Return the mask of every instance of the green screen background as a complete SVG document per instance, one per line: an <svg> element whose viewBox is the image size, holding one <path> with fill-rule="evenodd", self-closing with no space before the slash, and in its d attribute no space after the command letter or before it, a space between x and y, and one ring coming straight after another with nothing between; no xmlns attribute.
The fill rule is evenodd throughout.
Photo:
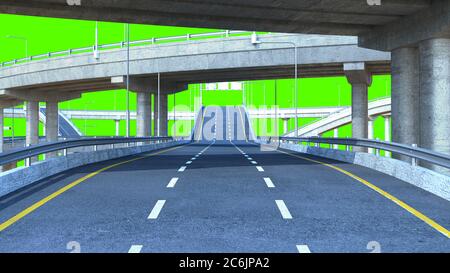
<svg viewBox="0 0 450 273"><path fill-rule="evenodd" d="M0 29L0 61L2 62L25 57L27 53L33 55L79 47L92 46L95 41L95 22L86 21L10 15L0 14L0 22L4 27ZM351 87L344 77L330 77L326 78L305 78L299 80L299 90L298 103L299 107L349 106L351 101ZM275 89L278 91L276 100L279 108L286 108L293 107L294 103L293 99L294 80L287 79L246 82L246 99L248 107L254 109L264 107L265 103L268 108L275 104ZM83 94L81 99L60 103L60 109L85 110L126 110L126 90L116 90ZM141 25L130 25L131 40L199 33L212 32L218 30L206 29ZM72 120L82 133L89 136L106 136L115 134L115 122L102 120ZM227 91L203 91L203 105L242 105L242 91L229 90ZM125 25L120 23L99 22L99 44L119 42L125 40ZM195 105L195 98L200 96L200 84L191 84L188 90L176 94L176 110L199 109ZM390 96L390 75L374 77L372 85L369 89L369 100ZM264 121L268 129L274 128L275 120L265 120L253 121L253 126L257 135L265 135L261 125ZM177 121L177 135L188 135L194 122L185 121ZM375 120L375 138L384 139L384 120L380 117ZM25 121L21 119L15 119L15 136L25 136ZM351 137L351 124L339 129L339 137ZM133 112L136 108L136 97L134 93L130 93L130 108ZM169 111L173 111L174 103L174 96L169 96ZM120 134L125 135L125 121L120 123ZM311 122L315 119L299 119L299 125ZM279 135L283 129L282 120L278 120ZM131 134L135 134L135 122L131 121ZM292 118L289 122L289 130L294 129L294 121ZM5 119L5 127L11 126L11 119ZM11 130L5 130L5 136L11 136ZM28 39L28 53L23 39ZM332 136L333 132L328 132L323 136ZM173 122L169 121L169 129Z"/></svg>

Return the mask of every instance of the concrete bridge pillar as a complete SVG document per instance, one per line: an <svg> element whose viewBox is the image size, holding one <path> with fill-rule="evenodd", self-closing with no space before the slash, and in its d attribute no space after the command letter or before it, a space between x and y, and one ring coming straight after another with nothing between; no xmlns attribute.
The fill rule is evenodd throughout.
<svg viewBox="0 0 450 273"><path fill-rule="evenodd" d="M371 74L367 71L365 63L345 63L344 66L344 71L348 81L352 87L352 136L355 138L368 138L368 88L371 84L372 80ZM367 148L361 147L354 147L354 151L361 152L367 152Z"/></svg>
<svg viewBox="0 0 450 273"><path fill-rule="evenodd" d="M59 119L58 110L59 112L58 106L58 102L53 102L47 101L46 104L46 110L45 114L46 118L45 129L46 142L54 142L58 141L59 125ZM57 152L46 153L46 159L57 156Z"/></svg>
<svg viewBox="0 0 450 273"><path fill-rule="evenodd" d="M114 120L115 124L115 136L118 137L120 136L120 120L119 118Z"/></svg>
<svg viewBox="0 0 450 273"><path fill-rule="evenodd" d="M334 128L333 131L333 137L335 138L339 138L339 130L338 128ZM334 144L333 147L333 149L338 149L339 147L338 145Z"/></svg>
<svg viewBox="0 0 450 273"><path fill-rule="evenodd" d="M419 106L420 102L419 95L420 91L419 76L419 53L417 48L408 47L396 49L392 51L392 61L391 65L392 75L392 122L393 126L392 131L392 138L393 142L411 145L419 143ZM409 162L410 158L405 156L395 155L394 153L394 158Z"/></svg>
<svg viewBox="0 0 450 273"><path fill-rule="evenodd" d="M39 102L37 101L27 101L26 104L26 145L34 145L39 143Z"/></svg>
<svg viewBox="0 0 450 273"><path fill-rule="evenodd" d="M0 153L4 152L3 151L4 141L4 108L0 108ZM0 167L0 172L1 170L1 165Z"/></svg>
<svg viewBox="0 0 450 273"><path fill-rule="evenodd" d="M385 135L384 140L387 142L391 142L391 116L389 115L384 115L384 127ZM390 157L391 155L391 153L387 151L386 150L385 155L386 157Z"/></svg>
<svg viewBox="0 0 450 273"><path fill-rule="evenodd" d="M46 102L46 114L45 112L46 120L45 128L46 136L46 141L49 142L53 142L58 141L58 134L59 128L58 113L59 109L58 104L57 102Z"/></svg>
<svg viewBox="0 0 450 273"><path fill-rule="evenodd" d="M39 143L39 102L37 101L28 101L25 103L26 107L26 146L35 145ZM30 158L30 164L37 161L37 157L32 157L34 158Z"/></svg>
<svg viewBox="0 0 450 273"><path fill-rule="evenodd" d="M147 92L138 92L137 95L137 114L136 118L137 134L138 137L146 137L151 136L151 115L152 117L151 108L151 93Z"/></svg>
<svg viewBox="0 0 450 273"><path fill-rule="evenodd" d="M373 140L374 138L374 123L375 117L369 116L368 121L368 137L366 138ZM368 148L368 153L373 153L374 151L374 149L372 148Z"/></svg>
<svg viewBox="0 0 450 273"><path fill-rule="evenodd" d="M288 126L289 118L283 118L283 132L284 134L288 133Z"/></svg>
<svg viewBox="0 0 450 273"><path fill-rule="evenodd" d="M420 58L420 128L420 147L447 154L450 154L450 140L449 142L450 131L450 39L439 38L441 39L432 39L421 42L419 46ZM428 163L423 165L444 173L450 174L450 170L435 166L428 166Z"/></svg>
<svg viewBox="0 0 450 273"><path fill-rule="evenodd" d="M154 131L155 136L167 136L168 134L168 96L169 95L161 93L158 97L158 93L155 93L154 106L154 111L155 127L154 125L155 133Z"/></svg>

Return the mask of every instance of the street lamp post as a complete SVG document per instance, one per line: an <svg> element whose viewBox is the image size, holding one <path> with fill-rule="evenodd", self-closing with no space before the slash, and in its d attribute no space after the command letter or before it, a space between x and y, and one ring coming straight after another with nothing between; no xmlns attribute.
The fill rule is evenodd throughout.
<svg viewBox="0 0 450 273"><path fill-rule="evenodd" d="M94 53L94 57L95 59L99 59L99 45L98 28L98 21L96 21L95 30L95 40Z"/></svg>
<svg viewBox="0 0 450 273"><path fill-rule="evenodd" d="M295 137L298 137L298 47L296 43L292 42L284 41L276 42L260 41L258 38L257 34L254 32L252 35L251 40L252 44L256 46L256 45L261 44L287 44L291 45L294 49L294 53L295 73L295 83L294 87L295 93L294 97L295 103Z"/></svg>

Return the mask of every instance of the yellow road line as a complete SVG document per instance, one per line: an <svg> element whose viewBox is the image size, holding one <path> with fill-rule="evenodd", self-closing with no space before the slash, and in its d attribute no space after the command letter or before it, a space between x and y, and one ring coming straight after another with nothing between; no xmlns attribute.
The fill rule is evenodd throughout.
<svg viewBox="0 0 450 273"><path fill-rule="evenodd" d="M11 218L6 221L0 225L0 232L4 231L7 228L23 218L45 204L50 201L72 188L85 181L105 171L115 167L146 158L163 153L183 147L183 146L179 146L167 149L147 155L117 163L108 166L98 170L76 180L44 198L30 206Z"/></svg>
<svg viewBox="0 0 450 273"><path fill-rule="evenodd" d="M345 170L333 165L319 161L304 157L298 155L283 151L277 150L278 152L282 153L305 160L312 162L317 163L322 165L333 169L358 181L381 195L386 198L390 200L399 206L404 209L417 218L421 220L448 238L450 238L450 231L445 228L433 220L404 202L387 192L376 186L364 179Z"/></svg>

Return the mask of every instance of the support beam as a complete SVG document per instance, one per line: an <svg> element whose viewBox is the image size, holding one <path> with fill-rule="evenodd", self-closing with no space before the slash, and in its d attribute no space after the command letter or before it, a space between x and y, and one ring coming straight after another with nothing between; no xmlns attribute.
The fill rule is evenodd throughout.
<svg viewBox="0 0 450 273"><path fill-rule="evenodd" d="M410 145L419 143L419 136L420 132L418 120L419 120L419 106L420 102L419 95L420 91L419 74L419 53L417 48L400 48L392 51L392 62L391 66L392 72L392 102L391 107L393 128L392 129L392 136L393 142ZM406 162L411 162L409 157L394 154L394 158L402 160Z"/></svg>
<svg viewBox="0 0 450 273"><path fill-rule="evenodd" d="M446 0L431 0L430 7L421 11L386 24L383 24L374 28L369 31L359 34L359 44L360 46L383 51L390 51L396 48L407 46L416 45L423 41L439 38L450 38L450 1Z"/></svg>
<svg viewBox="0 0 450 273"><path fill-rule="evenodd" d="M168 95L163 93L161 93L158 97L158 93L155 93L154 106L155 132L155 136L167 136L168 134Z"/></svg>
<svg viewBox="0 0 450 273"><path fill-rule="evenodd" d="M151 136L151 115L152 117L151 108L151 93L145 92L138 92L137 95L137 109L136 124L137 128L136 132L138 137L146 137Z"/></svg>
<svg viewBox="0 0 450 273"><path fill-rule="evenodd" d="M420 147L447 154L450 154L450 143L449 139L450 133L450 109L449 105L450 99L450 39L432 39L421 42L419 49L420 51L420 101ZM442 172L450 175L450 171L444 168L422 164L434 170Z"/></svg>
<svg viewBox="0 0 450 273"><path fill-rule="evenodd" d="M368 72L364 63L349 63L344 65L344 71L348 81L352 87L352 137L357 138L368 138L368 88L371 84L372 80L372 75ZM362 152L366 152L368 148L360 147L355 147L353 151Z"/></svg>

